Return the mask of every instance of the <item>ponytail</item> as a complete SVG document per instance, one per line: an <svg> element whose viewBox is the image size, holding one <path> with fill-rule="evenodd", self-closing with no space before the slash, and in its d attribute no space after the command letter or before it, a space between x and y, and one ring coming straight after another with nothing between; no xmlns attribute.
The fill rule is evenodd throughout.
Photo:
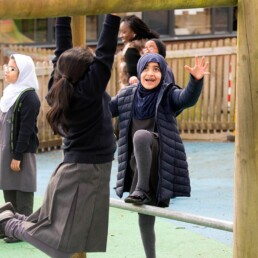
<svg viewBox="0 0 258 258"><path fill-rule="evenodd" d="M93 62L94 56L92 50L88 48L75 47L67 50L62 53L59 58L54 72L53 83L46 98L51 108L50 109L47 114L47 120L55 134L58 134L62 136L66 136L69 130L68 116L71 112L70 110L71 100L73 96L74 92L74 87L83 76L87 73L89 65Z"/></svg>
<svg viewBox="0 0 258 258"><path fill-rule="evenodd" d="M50 91L47 97L48 102L51 107L46 116L47 120L51 127L54 133L62 136L66 136L69 129L68 123L67 122L67 118L69 107L70 102L74 92L74 90L73 86L71 82L69 82L68 78L64 76L62 76L53 86Z"/></svg>

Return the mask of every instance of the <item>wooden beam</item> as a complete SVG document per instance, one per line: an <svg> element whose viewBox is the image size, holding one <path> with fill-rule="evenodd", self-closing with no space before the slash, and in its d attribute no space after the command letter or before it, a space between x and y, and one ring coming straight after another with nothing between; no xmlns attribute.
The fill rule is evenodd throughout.
<svg viewBox="0 0 258 258"><path fill-rule="evenodd" d="M78 253L76 253L70 258L86 258L86 254L82 252Z"/></svg>
<svg viewBox="0 0 258 258"><path fill-rule="evenodd" d="M237 0L194 0L190 1L174 0L161 0L163 1L151 0L146 1L140 0L130 0L126 1L122 0L104 0L106 1L94 0L89 1L81 0L72 0L68 1L54 0L19 0L10 0L6 1L0 1L0 19L5 19L9 18L14 19L42 18L62 16L72 16L104 14L109 13L116 12L120 13L125 12L139 11L156 10L162 10L188 8L218 7L232 6L237 5Z"/></svg>
<svg viewBox="0 0 258 258"><path fill-rule="evenodd" d="M258 256L258 225L257 221L258 215L258 79L257 75L258 67L258 48L257 39L258 31L257 0L238 0L238 55L237 94L236 125L235 160L235 201L234 224L234 258L253 258Z"/></svg>
<svg viewBox="0 0 258 258"><path fill-rule="evenodd" d="M72 18L72 22L71 24L72 32L73 46L85 47L86 43L86 16L75 16L73 17Z"/></svg>

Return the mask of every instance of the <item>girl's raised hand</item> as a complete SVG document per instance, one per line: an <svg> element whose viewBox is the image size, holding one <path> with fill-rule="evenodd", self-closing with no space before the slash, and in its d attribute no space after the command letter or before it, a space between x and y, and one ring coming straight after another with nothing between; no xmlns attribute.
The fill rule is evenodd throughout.
<svg viewBox="0 0 258 258"><path fill-rule="evenodd" d="M209 74L210 74L207 70L209 63L207 62L205 62L205 57L203 56L199 62L199 59L196 55L195 59L195 63L194 67L189 67L191 66L185 65L184 68L197 80L198 80L202 79L204 75Z"/></svg>

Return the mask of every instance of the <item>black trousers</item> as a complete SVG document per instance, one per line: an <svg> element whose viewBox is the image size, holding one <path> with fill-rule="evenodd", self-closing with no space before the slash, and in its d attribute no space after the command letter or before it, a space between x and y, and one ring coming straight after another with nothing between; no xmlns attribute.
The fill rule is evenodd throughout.
<svg viewBox="0 0 258 258"><path fill-rule="evenodd" d="M23 214L27 216L28 216L33 212L34 196L34 192L26 192L15 190L3 190L3 194L4 196L5 202L11 202L15 209L19 214Z"/></svg>

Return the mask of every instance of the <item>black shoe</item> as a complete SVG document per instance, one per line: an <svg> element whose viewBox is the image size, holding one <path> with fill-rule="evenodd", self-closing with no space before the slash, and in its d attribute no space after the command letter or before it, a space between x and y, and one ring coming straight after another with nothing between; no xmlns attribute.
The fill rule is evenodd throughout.
<svg viewBox="0 0 258 258"><path fill-rule="evenodd" d="M14 217L14 213L10 210L6 210L0 213L0 223L6 220Z"/></svg>
<svg viewBox="0 0 258 258"><path fill-rule="evenodd" d="M4 237L4 241L7 243L14 243L21 242L21 240L11 237Z"/></svg>
<svg viewBox="0 0 258 258"><path fill-rule="evenodd" d="M151 202L151 200L150 196L146 193L142 191L136 191L141 193L134 194L136 193L133 193L123 200L127 203L131 203L133 204L140 205L147 204Z"/></svg>
<svg viewBox="0 0 258 258"><path fill-rule="evenodd" d="M0 213L2 213L4 211L9 210L13 212L14 214L15 212L15 210L11 202L8 202L6 203L2 206L0 208Z"/></svg>

